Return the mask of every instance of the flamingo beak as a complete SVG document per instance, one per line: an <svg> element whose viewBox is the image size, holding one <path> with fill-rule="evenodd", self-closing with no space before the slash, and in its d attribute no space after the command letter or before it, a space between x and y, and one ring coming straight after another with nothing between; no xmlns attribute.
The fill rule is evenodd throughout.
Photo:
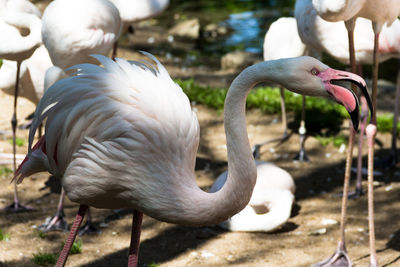
<svg viewBox="0 0 400 267"><path fill-rule="evenodd" d="M359 104L358 98L352 90L346 88L332 83L336 81L347 81L354 84L359 87L368 104L371 116L373 112L372 102L367 89L365 81L359 76L355 74L349 72L336 70L329 68L324 71L320 72L318 75L322 80L328 93L332 96L334 100L343 105L349 113L355 130L359 129L358 128L360 115Z"/></svg>

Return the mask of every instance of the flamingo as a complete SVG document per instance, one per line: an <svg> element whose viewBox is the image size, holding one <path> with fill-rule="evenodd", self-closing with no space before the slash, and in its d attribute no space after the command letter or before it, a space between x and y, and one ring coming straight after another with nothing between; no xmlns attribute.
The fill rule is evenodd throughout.
<svg viewBox="0 0 400 267"><path fill-rule="evenodd" d="M331 82L341 80L356 83L369 100L365 80L354 74L332 69L314 58L305 57L265 61L249 67L242 71L232 83L225 100L224 123L227 140L228 166L228 178L223 187L215 193L207 193L197 186L194 173L196 153L199 143L199 124L188 99L181 89L170 77L167 71L154 56L144 52L154 63L138 62L128 62L122 59L112 60L100 55L93 56L103 65L82 64L74 67L77 71L75 75L58 81L46 91L37 107L29 135L29 147L27 156L18 169L14 180L19 183L27 176L39 171L49 171L59 178L69 198L81 206L56 266L64 266L71 246L88 205L100 208L131 208L135 210L128 264L134 267L137 263L141 223L143 213L162 221L190 226L198 226L222 222L238 212L246 206L251 197L257 174L246 130L245 103L248 92L258 83L264 81L276 82L288 89L298 93L332 98L343 104L357 127L359 118L358 100L352 91ZM45 135L32 147L33 139L37 127L46 118Z"/></svg>
<svg viewBox="0 0 400 267"><path fill-rule="evenodd" d="M76 0L58 0L50 3L45 10L42 19L42 36L43 42L49 53L53 66L47 70L45 77L45 89L56 81L66 76L64 69L80 63L95 63L96 61L88 55L95 53L105 55L109 54L118 38L122 27L121 20L118 9L109 0L88 0L84 1ZM44 231L55 230L67 230L68 226L64 219L63 205L65 194L62 189L56 215L39 227ZM93 229L88 215L87 223L83 230L88 230Z"/></svg>
<svg viewBox="0 0 400 267"><path fill-rule="evenodd" d="M345 25L341 22L329 22L321 18L313 7L311 0L305 1L297 1L295 11L298 22L298 28L300 37L307 47L320 53L325 52L342 63L349 64L349 45L345 37L347 33ZM358 18L355 23L354 31L355 57L356 61L362 64L372 64L372 59L374 47L373 37L374 33L370 25L372 21L362 18ZM379 62L385 61L391 58L400 58L400 20L395 20L391 26L383 26L380 36L379 42L380 52ZM359 153L357 163L358 166L356 188L354 195L361 195L363 192L361 184L361 173L362 155L361 151L362 147L363 135L360 135L358 147ZM364 132L368 111L366 105L362 105L363 109L362 115L364 123L361 124L361 132Z"/></svg>
<svg viewBox="0 0 400 267"><path fill-rule="evenodd" d="M13 136L13 170L16 171L16 137L17 115L17 106L20 70L21 68L21 63L26 59L32 56L33 52L41 45L41 34L40 36L41 21L37 14L38 10L31 6L34 5L27 1L16 1L0 0L0 35L3 37L0 43L0 57L7 60L16 61L17 67L15 78L14 101L14 109L11 121ZM4 210L14 212L28 211L33 209L31 207L25 206L19 202L17 188L14 186L14 199L13 203L5 207ZM25 33L27 29L29 33L25 36L21 35L21 31Z"/></svg>
<svg viewBox="0 0 400 267"><path fill-rule="evenodd" d="M294 201L295 185L293 179L289 173L270 162L256 162L257 170L257 179L250 201L246 207L234 216L219 224L223 228L231 231L266 232L274 231L284 224L289 219ZM216 192L222 188L226 181L229 173L226 171L219 175L209 192Z"/></svg>
<svg viewBox="0 0 400 267"><path fill-rule="evenodd" d="M34 51L31 57L22 62L20 69L20 79L18 92L20 96L24 97L36 105L44 93L44 82L47 69L52 66L52 62L44 45L42 45ZM15 77L17 69L13 61L3 60L3 63L0 69L0 88L7 94L14 95L15 85Z"/></svg>
<svg viewBox="0 0 400 267"><path fill-rule="evenodd" d="M305 55L306 51L306 46L301 40L297 32L297 27L295 18L283 17L272 23L264 38L263 52L264 60L272 60L281 58L296 57ZM262 146L271 142L284 142L289 136L287 129L287 124L286 111L284 99L284 88L280 87L282 122L284 130L283 131L283 135L279 138L263 142L254 146L254 154L256 159L259 159L261 146ZM304 120L304 115L305 111L304 108L305 98L303 95L303 101L302 118L299 130L300 138L300 150L298 154L295 158L301 161L308 161L308 158L305 152L304 145L306 130Z"/></svg>
<svg viewBox="0 0 400 267"><path fill-rule="evenodd" d="M379 55L379 38L383 25L391 26L400 13L400 0L385 0L377 2L368 0L358 1L347 0L339 1L311 0L301 0L296 2L296 12L300 11L307 15L307 17L295 14L298 19L298 25L301 25L300 21L312 23L317 20L313 14L317 13L324 19L331 21L344 21L348 34L349 59L352 71L354 72L356 68L355 42L358 40L354 38L355 25L357 17L362 17L372 20L374 39L372 54L373 69L372 100L374 111L371 118L371 123L367 126L365 130L367 134L368 146L373 146L376 133L376 98ZM347 153L342 204L341 229L341 236L335 253L329 258L315 265L316 266L331 266L338 262L347 266L351 266L351 262L347 254L344 232L348 192L348 187L350 176L353 143L355 132L350 129L349 146ZM378 266L375 245L375 237L373 211L373 158L374 148L368 147L368 201L369 223L370 249L370 262L371 266ZM389 48L398 47L398 41L394 41ZM385 40L396 40L397 37L385 38ZM326 31L319 29L322 32Z"/></svg>
<svg viewBox="0 0 400 267"><path fill-rule="evenodd" d="M123 26L123 33L127 32L132 23L133 23L154 17L163 12L167 8L169 4L169 0L143 0L139 1L123 0L110 0L119 10ZM113 52L112 54L112 58L116 58L117 54L118 40L114 46Z"/></svg>

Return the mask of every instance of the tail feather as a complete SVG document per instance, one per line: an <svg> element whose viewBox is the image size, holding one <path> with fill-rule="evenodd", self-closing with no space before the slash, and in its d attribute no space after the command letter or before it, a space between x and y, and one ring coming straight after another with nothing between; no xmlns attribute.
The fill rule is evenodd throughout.
<svg viewBox="0 0 400 267"><path fill-rule="evenodd" d="M45 136L42 136L35 145L32 149L31 152L27 154L25 158L19 166L16 171L13 178L12 178L11 182L15 182L20 185L24 178L29 176L35 173L43 171L49 171L49 166L47 157L46 153Z"/></svg>

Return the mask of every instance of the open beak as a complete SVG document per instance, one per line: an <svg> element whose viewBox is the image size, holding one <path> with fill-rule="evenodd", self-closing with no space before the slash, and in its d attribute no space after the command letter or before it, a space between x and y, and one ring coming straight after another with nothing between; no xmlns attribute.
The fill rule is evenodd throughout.
<svg viewBox="0 0 400 267"><path fill-rule="evenodd" d="M319 73L318 75L322 80L328 93L334 98L334 100L343 105L349 113L353 124L354 129L357 130L358 128L360 116L359 103L358 99L354 92L351 90L341 86L333 84L332 82L339 81L347 81L352 83L359 87L368 104L371 116L372 116L373 112L373 108L371 99L368 93L365 81L359 76L355 74L349 72L336 70L329 68L324 71Z"/></svg>

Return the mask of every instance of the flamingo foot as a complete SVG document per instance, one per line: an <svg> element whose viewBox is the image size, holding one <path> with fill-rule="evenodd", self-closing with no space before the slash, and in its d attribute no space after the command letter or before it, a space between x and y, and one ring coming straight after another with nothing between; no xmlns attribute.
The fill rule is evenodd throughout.
<svg viewBox="0 0 400 267"><path fill-rule="evenodd" d="M310 161L304 149L301 149L298 153L293 159L293 160L303 162L308 162Z"/></svg>
<svg viewBox="0 0 400 267"><path fill-rule="evenodd" d="M19 201L14 201L14 202L7 206L1 209L1 210L6 212L9 213L13 213L30 212L34 211L36 210L32 207L23 205L18 202Z"/></svg>
<svg viewBox="0 0 400 267"><path fill-rule="evenodd" d="M90 235L96 234L100 234L101 232L101 230L100 230L94 226L94 224L89 221L85 221L87 222L79 229L78 234L80 236L87 234Z"/></svg>
<svg viewBox="0 0 400 267"><path fill-rule="evenodd" d="M365 191L361 188L356 188L355 191L349 192L348 193L348 199L352 199L354 200L359 198L364 195L365 195ZM343 193L339 193L341 194L338 194L338 197L343 197Z"/></svg>
<svg viewBox="0 0 400 267"><path fill-rule="evenodd" d="M57 214L51 218L46 220L46 222L38 227L38 229L44 232L53 231L62 231L66 232L69 231L68 223L64 220L64 213L62 212L57 212Z"/></svg>
<svg viewBox="0 0 400 267"><path fill-rule="evenodd" d="M314 267L351 267L352 265L351 261L345 248L344 245L342 246L339 244L334 254L330 257L320 262L313 265L311 266Z"/></svg>

